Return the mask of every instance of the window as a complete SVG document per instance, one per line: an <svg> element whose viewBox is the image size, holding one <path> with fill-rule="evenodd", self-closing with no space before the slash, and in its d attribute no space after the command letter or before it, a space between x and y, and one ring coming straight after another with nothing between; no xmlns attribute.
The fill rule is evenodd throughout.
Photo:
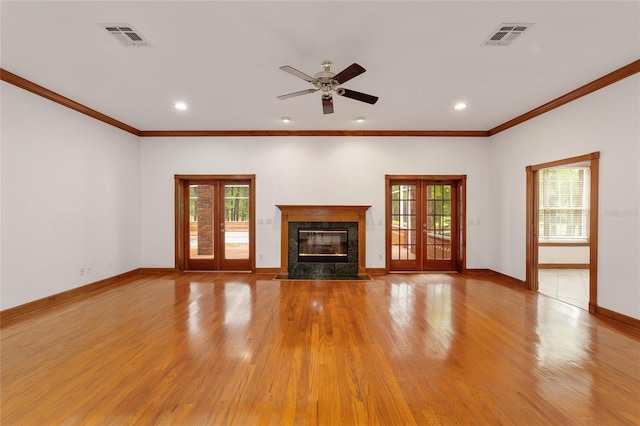
<svg viewBox="0 0 640 426"><path fill-rule="evenodd" d="M555 168L541 169L538 174L539 178L539 242L552 242L556 241L563 242L589 242L589 180L590 172L589 167L574 165Z"/></svg>

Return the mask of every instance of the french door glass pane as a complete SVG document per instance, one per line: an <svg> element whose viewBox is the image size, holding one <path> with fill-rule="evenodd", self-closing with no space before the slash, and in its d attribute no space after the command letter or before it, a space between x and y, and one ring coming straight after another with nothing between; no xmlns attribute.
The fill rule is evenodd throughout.
<svg viewBox="0 0 640 426"><path fill-rule="evenodd" d="M224 225L224 259L249 259L249 253L249 185L241 184L225 184L224 199L225 208Z"/></svg>
<svg viewBox="0 0 640 426"><path fill-rule="evenodd" d="M214 253L215 236L214 227L214 185L189 185L189 235L190 241L189 248L189 259L214 259Z"/></svg>
<svg viewBox="0 0 640 426"><path fill-rule="evenodd" d="M391 256L392 260L416 260L416 234L417 230L416 185L402 185L392 185L391 192L391 213L392 231Z"/></svg>
<svg viewBox="0 0 640 426"><path fill-rule="evenodd" d="M423 225L425 237L426 260L451 260L451 212L452 208L451 197L451 184L444 185L428 185L426 192L426 220Z"/></svg>

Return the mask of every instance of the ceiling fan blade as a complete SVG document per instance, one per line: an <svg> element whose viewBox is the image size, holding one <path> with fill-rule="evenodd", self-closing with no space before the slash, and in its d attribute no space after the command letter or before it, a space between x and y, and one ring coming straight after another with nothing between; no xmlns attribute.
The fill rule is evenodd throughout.
<svg viewBox="0 0 640 426"><path fill-rule="evenodd" d="M308 89L300 91L299 91L277 96L278 99L286 99L302 95L316 92L319 89Z"/></svg>
<svg viewBox="0 0 640 426"><path fill-rule="evenodd" d="M315 78L312 77L290 66L287 65L279 67L282 71L284 71L304 80L312 83L315 82Z"/></svg>
<svg viewBox="0 0 640 426"><path fill-rule="evenodd" d="M323 96L322 99L323 113L326 114L330 114L334 112L333 104L333 100L330 94L327 97Z"/></svg>
<svg viewBox="0 0 640 426"><path fill-rule="evenodd" d="M371 95L343 88L340 88L335 92L342 96L353 99L371 104L375 104L379 98L376 96Z"/></svg>
<svg viewBox="0 0 640 426"><path fill-rule="evenodd" d="M335 75L333 79L337 81L340 85L347 81L365 72L366 71L363 67L356 63L354 63Z"/></svg>

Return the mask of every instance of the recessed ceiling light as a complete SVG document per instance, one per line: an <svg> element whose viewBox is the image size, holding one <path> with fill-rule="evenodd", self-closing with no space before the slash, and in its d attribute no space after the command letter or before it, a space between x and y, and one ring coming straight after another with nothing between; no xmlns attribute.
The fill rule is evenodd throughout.
<svg viewBox="0 0 640 426"><path fill-rule="evenodd" d="M356 117L356 122L359 123L363 123L365 120L365 118L363 117L358 117L357 119Z"/></svg>
<svg viewBox="0 0 640 426"><path fill-rule="evenodd" d="M465 103L459 102L461 103L457 103L454 107L454 109L459 110L464 110L467 106L467 104Z"/></svg>
<svg viewBox="0 0 640 426"><path fill-rule="evenodd" d="M175 108L182 111L187 109L187 107L186 103L182 102L178 102L174 104L174 106Z"/></svg>
<svg viewBox="0 0 640 426"><path fill-rule="evenodd" d="M288 117L282 117L281 120L284 123L288 123L292 120Z"/></svg>

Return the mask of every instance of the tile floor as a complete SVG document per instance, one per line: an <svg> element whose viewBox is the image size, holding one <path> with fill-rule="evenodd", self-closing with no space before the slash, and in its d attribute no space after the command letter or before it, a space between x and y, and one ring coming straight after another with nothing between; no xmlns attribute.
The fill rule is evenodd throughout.
<svg viewBox="0 0 640 426"><path fill-rule="evenodd" d="M539 281L539 292L583 309L588 310L589 278L589 269L539 269L538 273Z"/></svg>

